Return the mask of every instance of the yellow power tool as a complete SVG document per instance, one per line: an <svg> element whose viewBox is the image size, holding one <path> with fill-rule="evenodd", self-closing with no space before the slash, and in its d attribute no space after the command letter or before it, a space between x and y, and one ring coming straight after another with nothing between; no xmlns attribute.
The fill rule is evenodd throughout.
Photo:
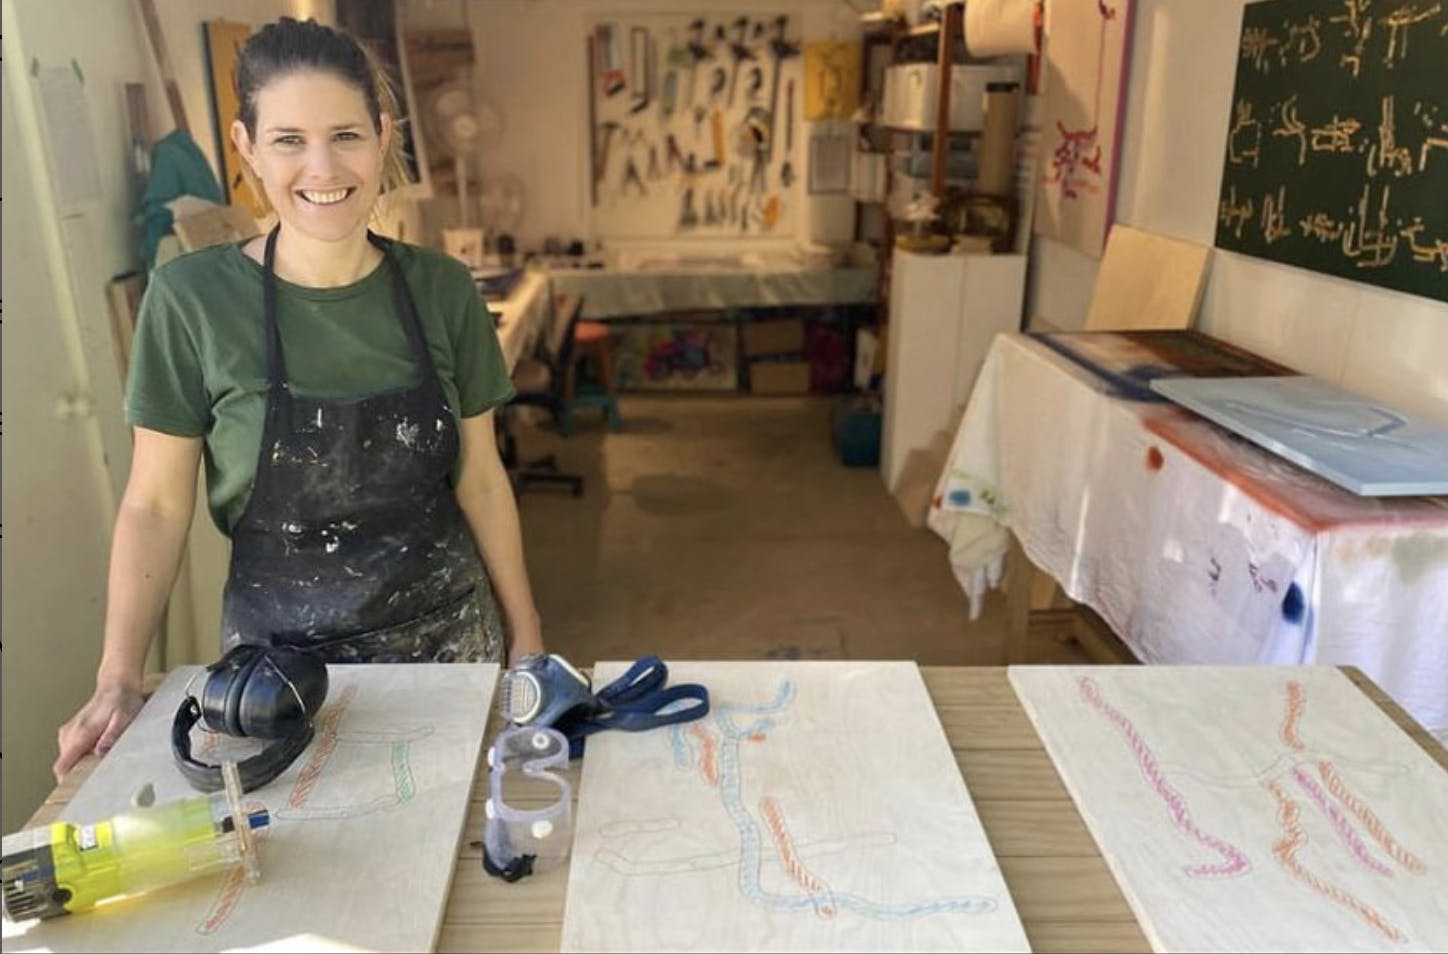
<svg viewBox="0 0 1448 954"><path fill-rule="evenodd" d="M146 804L102 822L82 825L60 822L4 837L0 863L4 913L12 921L55 917L87 910L109 901L134 896L241 864L250 882L259 880L260 870L253 831L269 826L270 817L266 809L243 810L235 762L222 765L226 786L223 792L189 797L154 807Z"/></svg>

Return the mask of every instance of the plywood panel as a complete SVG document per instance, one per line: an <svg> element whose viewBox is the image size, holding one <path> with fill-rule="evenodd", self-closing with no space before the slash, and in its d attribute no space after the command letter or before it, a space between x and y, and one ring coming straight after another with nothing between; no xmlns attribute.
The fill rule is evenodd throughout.
<svg viewBox="0 0 1448 954"><path fill-rule="evenodd" d="M1448 775L1338 670L1318 667L1011 667L1010 678L1155 950L1307 951L1438 950L1448 944L1448 898L1441 889L1448 862Z"/></svg>
<svg viewBox="0 0 1448 954"><path fill-rule="evenodd" d="M170 951L220 950L282 942L306 933L336 944L375 950L429 950L434 944L442 918L498 671L497 664L333 665L328 701L318 718L317 739L277 780L244 796L250 807L267 806L273 822L261 839L262 881L249 887L241 878L217 875L71 917L17 926L5 922L5 950ZM155 786L158 803L194 794L172 763L168 738L174 712L198 666L174 669L112 751L75 794L62 816L77 823L106 819L128 809L130 795L147 780ZM212 737L197 731L192 748L208 761L217 759Z"/></svg>
<svg viewBox="0 0 1448 954"><path fill-rule="evenodd" d="M1117 223L1112 228L1093 291L1085 325L1087 331L1113 330L1184 329L1192 325L1204 289L1210 248L1157 235Z"/></svg>
<svg viewBox="0 0 1448 954"><path fill-rule="evenodd" d="M676 681L699 681L710 687L712 711L706 719L666 732L640 734L606 733L590 740L584 767L563 932L563 950L1028 950L1025 936L915 664L906 662L678 663L670 673ZM594 679L602 684L622 673L621 663L598 663Z"/></svg>

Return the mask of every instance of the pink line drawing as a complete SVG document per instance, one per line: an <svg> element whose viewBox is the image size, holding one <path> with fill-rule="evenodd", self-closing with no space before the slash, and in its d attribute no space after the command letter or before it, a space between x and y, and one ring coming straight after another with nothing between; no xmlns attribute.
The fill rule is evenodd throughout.
<svg viewBox="0 0 1448 954"><path fill-rule="evenodd" d="M1104 59L1108 24L1117 17L1117 9L1106 5L1105 0L1097 0L1097 10L1101 17L1095 91L1093 97L1092 117L1089 127L1078 129L1068 129L1058 120L1055 125L1060 138L1053 150L1051 162L1054 173L1044 181L1050 184L1060 184L1062 199L1079 197L1078 187L1094 193L1099 187L1098 183L1082 178L1077 171L1083 167L1099 178L1101 174L1102 149L1097 140L1100 123L1100 99L1104 76Z"/></svg>
<svg viewBox="0 0 1448 954"><path fill-rule="evenodd" d="M1185 866L1184 870L1189 876L1197 878L1241 876L1252 870L1251 862L1239 848L1221 839L1201 831L1193 821L1185 798L1166 780L1152 751L1142 738L1133 722L1104 700L1096 683L1087 676L1079 680L1080 690L1085 700L1117 726L1125 737L1141 771L1165 804L1176 826L1200 844L1218 853L1224 860L1224 864L1198 864Z"/></svg>
<svg viewBox="0 0 1448 954"><path fill-rule="evenodd" d="M1321 787L1300 765L1292 769L1292 777L1307 794L1317 808L1328 817L1335 831L1356 859L1365 867L1385 877L1393 877L1392 870L1372 856L1363 842L1336 804L1329 802Z"/></svg>
<svg viewBox="0 0 1448 954"><path fill-rule="evenodd" d="M1307 840L1299 821L1300 813L1296 802L1290 799L1275 782L1268 782L1267 787L1277 801L1279 806L1278 819L1284 830L1284 837L1274 844L1273 853L1288 874L1322 896L1352 911L1368 924L1394 942L1405 940L1405 936L1373 908L1339 886L1327 883L1303 867L1296 857L1296 852Z"/></svg>
<svg viewBox="0 0 1448 954"><path fill-rule="evenodd" d="M1371 852L1359 828L1402 868L1413 875L1425 874L1429 868L1420 858L1402 846L1369 806L1348 788L1333 761L1312 750L1301 735L1308 700L1305 687L1293 679L1284 684L1284 711L1277 735L1289 753L1279 756L1264 769L1239 780L1200 777L1184 768L1178 770L1214 787L1267 791L1275 802L1277 820L1284 834L1272 845L1272 853L1287 876L1325 899L1348 910L1373 929L1393 941L1407 941L1407 936L1371 905L1343 887L1328 882L1307 868L1298 858L1299 851L1309 840L1301 824L1301 804L1289 796L1283 786L1289 778L1328 822L1346 850L1362 868L1380 877L1395 877L1396 871ZM1216 840L1201 833L1191 821L1184 798L1172 787L1154 754L1129 718L1106 702L1095 682L1084 676L1077 681L1083 697L1123 733L1144 776L1168 807L1177 826L1200 842L1216 847ZM1219 844L1241 856L1241 874L1251 870L1250 862L1235 847L1223 842ZM1194 866L1184 869L1195 878L1211 866ZM1312 776L1314 768L1322 783Z"/></svg>

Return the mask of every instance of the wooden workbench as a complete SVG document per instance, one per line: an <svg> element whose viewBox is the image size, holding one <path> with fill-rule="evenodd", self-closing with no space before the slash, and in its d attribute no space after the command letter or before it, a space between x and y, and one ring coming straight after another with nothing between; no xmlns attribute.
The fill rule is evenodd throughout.
<svg viewBox="0 0 1448 954"><path fill-rule="evenodd" d="M1004 667L921 667L924 678L1034 951L1150 951L1149 945L1008 682ZM437 949L441 951L558 951L568 873L565 865L510 885L483 873L480 850L467 844L481 837L487 784L485 766L480 768ZM1354 669L1344 668L1344 673L1447 770L1448 752L1372 683ZM30 827L54 820L97 761L89 757L56 790L30 821ZM578 763L571 770L577 788ZM490 724L489 739L498 727Z"/></svg>

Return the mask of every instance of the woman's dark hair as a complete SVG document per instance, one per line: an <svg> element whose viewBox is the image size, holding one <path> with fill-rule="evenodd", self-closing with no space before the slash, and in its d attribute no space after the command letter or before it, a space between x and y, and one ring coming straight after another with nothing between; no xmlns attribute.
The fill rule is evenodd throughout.
<svg viewBox="0 0 1448 954"><path fill-rule="evenodd" d="M385 72L373 52L346 31L321 24L314 19L302 21L285 16L251 35L241 50L235 69L234 77L239 119L254 143L257 131L256 103L259 92L273 81L299 71L314 71L333 75L363 94L375 132L381 131L381 117L385 112L394 119L394 133L383 166L382 191L386 192L407 182L400 131L396 127L398 116L397 101ZM263 196L259 183L252 182L253 188L259 198ZM244 171L250 180L250 170L243 165Z"/></svg>

